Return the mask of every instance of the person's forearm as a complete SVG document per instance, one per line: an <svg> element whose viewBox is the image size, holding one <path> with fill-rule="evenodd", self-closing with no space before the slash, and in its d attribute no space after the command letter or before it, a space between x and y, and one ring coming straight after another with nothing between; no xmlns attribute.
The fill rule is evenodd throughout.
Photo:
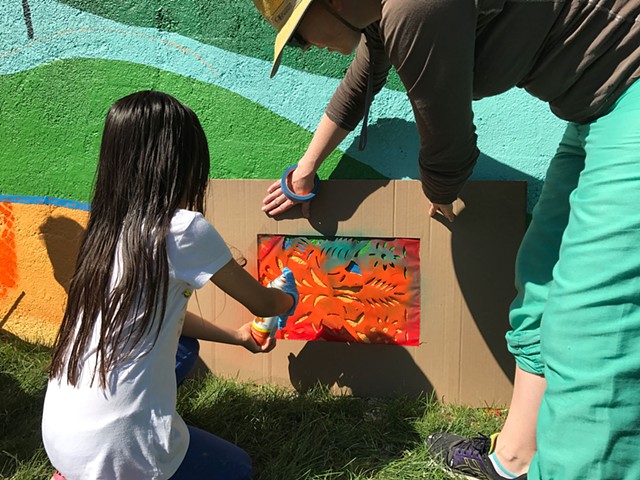
<svg viewBox="0 0 640 480"><path fill-rule="evenodd" d="M182 330L182 335L202 340L235 345L240 345L241 341L236 330L224 328L216 325L191 312L187 312L185 316L184 323Z"/></svg>
<svg viewBox="0 0 640 480"><path fill-rule="evenodd" d="M295 169L286 180L289 189L299 195L306 195L312 192L315 188L317 172L323 162L344 139L350 131L339 126L324 113L310 143L304 155L299 160ZM297 203L285 195L281 187L281 180L277 180L268 188L266 196L263 201L262 210L269 215L277 215L287 210ZM301 207L302 217L309 217L309 202L302 202Z"/></svg>
<svg viewBox="0 0 640 480"><path fill-rule="evenodd" d="M299 162L298 168L302 169L311 174L315 174L322 163L344 139L350 132L340 127L335 123L324 113L321 119L310 143L305 153Z"/></svg>

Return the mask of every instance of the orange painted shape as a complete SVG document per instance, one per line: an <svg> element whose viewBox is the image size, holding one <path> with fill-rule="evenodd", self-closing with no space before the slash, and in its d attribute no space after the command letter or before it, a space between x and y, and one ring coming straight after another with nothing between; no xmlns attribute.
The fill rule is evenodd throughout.
<svg viewBox="0 0 640 480"><path fill-rule="evenodd" d="M5 202L0 202L0 298L4 298L8 290L16 286L18 275L17 269L16 246L14 227L14 217L12 204Z"/></svg>
<svg viewBox="0 0 640 480"><path fill-rule="evenodd" d="M278 338L409 345L419 345L419 300L420 296L419 257L419 240L411 239L384 240L380 239L345 239L318 241L310 241L303 237L261 236L258 259L259 277L264 284L277 277L285 266L290 268L295 276L300 298L296 311L288 320L287 326L276 334Z"/></svg>

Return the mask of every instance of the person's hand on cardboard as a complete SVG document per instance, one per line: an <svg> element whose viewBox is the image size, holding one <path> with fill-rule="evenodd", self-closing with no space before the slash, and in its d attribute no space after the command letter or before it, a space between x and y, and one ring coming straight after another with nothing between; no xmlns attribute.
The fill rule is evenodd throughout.
<svg viewBox="0 0 640 480"><path fill-rule="evenodd" d="M464 210L465 206L464 202L459 198L450 204L441 204L430 202L429 212L429 216L433 218L436 214L440 214L446 218L449 222L453 222L458 215Z"/></svg>
<svg viewBox="0 0 640 480"><path fill-rule="evenodd" d="M310 214L310 201L302 202L297 202L286 197L281 189L281 179L271 184L267 191L267 194L263 200L263 205L262 210L270 216L274 216L284 212L289 209L295 204L300 203L303 217L308 218ZM298 195L306 195L313 191L315 186L315 171L306 171L301 165L295 169L287 179L288 186L291 191Z"/></svg>

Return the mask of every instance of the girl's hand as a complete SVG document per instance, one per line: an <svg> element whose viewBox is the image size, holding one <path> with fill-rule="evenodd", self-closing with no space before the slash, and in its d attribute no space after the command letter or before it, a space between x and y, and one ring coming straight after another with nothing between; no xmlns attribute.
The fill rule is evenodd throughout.
<svg viewBox="0 0 640 480"><path fill-rule="evenodd" d="M267 194L263 200L263 205L262 210L269 215L274 216L284 212L297 203L289 199L282 193L280 179L271 185L267 190ZM299 165L292 173L289 179L289 187L296 195L305 195L310 193L314 187L314 180L315 174L312 170L306 171L303 166ZM309 202L301 202L302 216L308 219L309 215Z"/></svg>
<svg viewBox="0 0 640 480"><path fill-rule="evenodd" d="M266 343L263 346L257 343L251 334L251 322L249 322L237 329L238 340L238 344L242 346L253 353L267 353L274 349L277 343L275 338L268 338Z"/></svg>

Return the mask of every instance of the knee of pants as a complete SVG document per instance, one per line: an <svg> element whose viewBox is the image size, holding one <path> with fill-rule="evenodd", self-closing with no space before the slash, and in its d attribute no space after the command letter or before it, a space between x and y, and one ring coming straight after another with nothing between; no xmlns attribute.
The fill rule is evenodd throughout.
<svg viewBox="0 0 640 480"><path fill-rule="evenodd" d="M236 464L235 473L237 480L250 480L253 478L253 474L252 461L248 453L242 450L241 458L240 462Z"/></svg>
<svg viewBox="0 0 640 480"><path fill-rule="evenodd" d="M178 385L182 384L186 377L195 365L199 352L199 343L197 339L181 336L178 345L176 356L176 370L175 368L177 383Z"/></svg>
<svg viewBox="0 0 640 480"><path fill-rule="evenodd" d="M178 351L184 354L189 355L198 355L199 351L199 341L194 338L190 337L184 336L180 336L178 347Z"/></svg>
<svg viewBox="0 0 640 480"><path fill-rule="evenodd" d="M248 480L253 479L252 462L248 453L236 445L230 442L198 428L192 426L188 426L190 437L189 446L182 463L171 480L194 480L198 479L217 480Z"/></svg>

